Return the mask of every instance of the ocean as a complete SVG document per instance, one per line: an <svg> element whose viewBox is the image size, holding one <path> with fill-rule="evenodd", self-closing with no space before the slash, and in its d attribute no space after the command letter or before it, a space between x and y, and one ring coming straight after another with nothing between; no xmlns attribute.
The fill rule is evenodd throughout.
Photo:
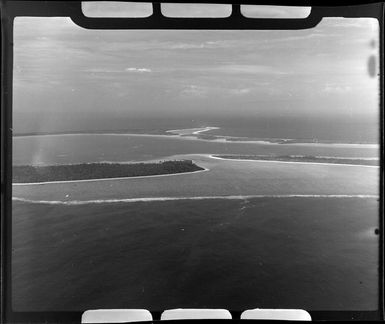
<svg viewBox="0 0 385 324"><path fill-rule="evenodd" d="M254 155L260 154L281 155L298 155L379 159L378 144L333 142L279 144L251 134L245 139L240 132L230 134L216 125L202 125L197 129L172 128L173 132L160 131L156 134L104 133L40 135L13 137L14 165L43 165L100 162L125 162L188 159L205 168L204 172L133 179L115 179L39 184L13 184L13 233L12 256L13 308L18 311L80 311L97 308L145 308L156 311L177 307L223 308L238 311L248 308L300 308L308 310L376 310L378 297L378 259L379 239L375 232L379 225L379 167L371 166L298 162L231 160L215 158L215 154ZM206 138L210 133L219 136Z"/></svg>

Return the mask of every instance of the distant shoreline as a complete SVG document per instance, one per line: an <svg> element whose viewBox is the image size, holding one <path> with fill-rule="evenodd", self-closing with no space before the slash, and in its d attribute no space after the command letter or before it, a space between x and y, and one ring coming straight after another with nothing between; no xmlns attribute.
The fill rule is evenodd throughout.
<svg viewBox="0 0 385 324"><path fill-rule="evenodd" d="M190 160L176 160L174 161L166 161L155 163L132 163L128 164L122 163L90 163L62 165L44 166L33 166L29 165L13 167L13 184L18 185L22 185L73 182L111 180L115 179L134 178L141 178L172 175L185 174L208 170L195 164Z"/></svg>
<svg viewBox="0 0 385 324"><path fill-rule="evenodd" d="M378 167L379 165L379 160L370 159L350 158L333 158L329 157L307 156L296 156L290 155L284 156L262 155L232 155L218 154L216 155L212 155L212 158L231 160L256 161L286 162L297 163L295 162L304 163L334 164L347 165L367 166Z"/></svg>
<svg viewBox="0 0 385 324"><path fill-rule="evenodd" d="M326 140L315 140L280 138L265 138L243 137L220 135L216 135L206 134L208 131L221 129L218 127L202 127L200 128L192 128L169 130L157 130L153 132L129 132L129 130L107 131L87 131L57 132L40 132L18 133L13 134L13 138L28 137L41 136L90 135L100 135L135 136L152 136L168 138L193 139L207 141L229 143L251 143L278 145L321 145L362 146L379 147L379 143L367 142L346 142Z"/></svg>

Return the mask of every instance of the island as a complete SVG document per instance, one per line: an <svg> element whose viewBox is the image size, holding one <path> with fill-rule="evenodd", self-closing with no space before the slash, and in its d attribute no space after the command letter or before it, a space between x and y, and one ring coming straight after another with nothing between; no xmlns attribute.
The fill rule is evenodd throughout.
<svg viewBox="0 0 385 324"><path fill-rule="evenodd" d="M225 159L240 160L259 160L274 161L299 162L322 163L345 164L360 165L379 166L379 159L348 158L338 157L322 157L318 156L296 155L284 155L280 156L276 155L235 155L227 154L225 155L214 155L214 157Z"/></svg>
<svg viewBox="0 0 385 324"><path fill-rule="evenodd" d="M13 166L13 183L33 183L57 181L86 180L112 178L129 177L148 176L174 174L194 172L205 170L205 169L195 164L190 160L173 160L171 161L162 161L154 163L90 163L62 165L36 166L29 165Z"/></svg>

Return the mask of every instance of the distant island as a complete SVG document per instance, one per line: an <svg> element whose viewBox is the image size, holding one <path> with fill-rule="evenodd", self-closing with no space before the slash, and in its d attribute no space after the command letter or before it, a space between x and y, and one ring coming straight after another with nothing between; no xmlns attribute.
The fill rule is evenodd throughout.
<svg viewBox="0 0 385 324"><path fill-rule="evenodd" d="M197 128L191 128L171 130L161 129L146 129L136 128L112 130L81 130L69 131L23 132L15 132L12 136L16 138L19 137L44 136L51 135L123 135L134 136L143 135L141 136L150 135L154 136L159 135L163 135L185 137L189 138L193 137L200 140L232 142L262 142L266 144L325 144L332 145L337 144L348 145L378 145L378 142L368 141L339 141L314 139L297 139L275 138L253 137L245 137L208 134L207 132L220 129L220 127L201 127Z"/></svg>
<svg viewBox="0 0 385 324"><path fill-rule="evenodd" d="M164 161L156 163L88 163L63 165L41 166L36 166L26 165L13 167L13 183L31 183L55 181L85 180L111 178L128 177L145 176L160 175L184 173L200 171L205 169L195 164L190 160L176 160L172 161Z"/></svg>
<svg viewBox="0 0 385 324"><path fill-rule="evenodd" d="M107 130L85 130L63 131L53 131L21 132L17 132L13 133L13 137L25 137L36 136L57 135L111 135L109 134L118 135L165 135L165 130L159 129L146 130L140 129L125 129L111 130L105 129Z"/></svg>
<svg viewBox="0 0 385 324"><path fill-rule="evenodd" d="M371 160L356 158L340 158L312 156L296 155L275 156L273 155L213 155L216 157L225 159L244 160L259 160L276 161L299 162L329 163L338 164L347 164L362 165L379 166L379 160Z"/></svg>

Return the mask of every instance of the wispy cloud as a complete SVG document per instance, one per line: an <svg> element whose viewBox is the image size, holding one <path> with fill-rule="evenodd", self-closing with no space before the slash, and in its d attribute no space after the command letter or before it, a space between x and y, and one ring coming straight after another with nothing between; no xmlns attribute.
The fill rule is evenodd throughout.
<svg viewBox="0 0 385 324"><path fill-rule="evenodd" d="M253 90L250 88L241 88L239 89L231 89L230 92L233 96L234 95L239 96L248 94Z"/></svg>
<svg viewBox="0 0 385 324"><path fill-rule="evenodd" d="M231 64L227 65L222 65L215 68L214 69L218 72L233 74L286 74L284 71L278 70L272 67L267 65L245 64Z"/></svg>
<svg viewBox="0 0 385 324"><path fill-rule="evenodd" d="M142 68L130 67L128 68L123 69L105 68L91 68L84 70L84 72L93 73L125 73L129 72L136 73L148 73L152 72L152 70L148 68Z"/></svg>
<svg viewBox="0 0 385 324"><path fill-rule="evenodd" d="M159 44L160 46L161 47L176 50L181 49L179 50L198 49L214 49L221 48L238 47L240 46L239 41L237 42L233 40L207 40L209 41L199 42L185 42L171 43L166 43L164 42Z"/></svg>
<svg viewBox="0 0 385 324"><path fill-rule="evenodd" d="M322 91L323 93L332 94L342 94L347 93L352 91L352 89L351 87L346 85L330 84L326 84Z"/></svg>
<svg viewBox="0 0 385 324"><path fill-rule="evenodd" d="M207 44L205 43L175 43L177 44L173 44L167 47L170 49L182 49L180 50L189 49L200 49L207 48Z"/></svg>
<svg viewBox="0 0 385 324"><path fill-rule="evenodd" d="M206 97L209 91L208 87L195 85L189 85L185 87L180 91L180 95L183 97L189 97L202 98Z"/></svg>
<svg viewBox="0 0 385 324"><path fill-rule="evenodd" d="M126 68L125 71L127 72L144 73L148 73L152 72L152 70L148 68L144 68L128 67L130 68Z"/></svg>

